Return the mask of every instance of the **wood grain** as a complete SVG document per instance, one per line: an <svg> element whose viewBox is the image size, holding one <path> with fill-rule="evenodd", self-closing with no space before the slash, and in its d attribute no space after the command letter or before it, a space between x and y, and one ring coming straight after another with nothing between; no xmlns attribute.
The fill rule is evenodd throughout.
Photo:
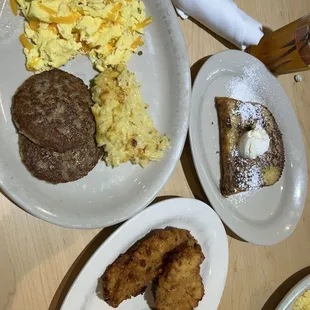
<svg viewBox="0 0 310 310"><path fill-rule="evenodd" d="M62 299L79 271L94 251L116 227L101 230L73 230L55 226L34 218L16 206L0 194L0 309L36 310L49 309L58 309ZM229 237L230 262L226 286L219 309L228 310L268 310L273 309L289 289L299 280L310 272L310 203L308 198L303 216L294 233L286 240L277 245L270 247L257 246L241 241L234 237ZM249 14L272 29L276 29L300 17L310 11L310 0L305 0L238 0L238 5ZM206 57L232 46L223 40L219 41L209 32L188 20L181 23L188 50L194 76ZM182 165L178 165L172 178L158 198L174 196L194 197L207 201L195 174L188 143L186 144L181 160ZM279 78L295 109L303 132L307 153L310 149L310 72L302 73L303 82L295 83L292 75L283 76ZM229 235L234 235L228 230Z"/></svg>

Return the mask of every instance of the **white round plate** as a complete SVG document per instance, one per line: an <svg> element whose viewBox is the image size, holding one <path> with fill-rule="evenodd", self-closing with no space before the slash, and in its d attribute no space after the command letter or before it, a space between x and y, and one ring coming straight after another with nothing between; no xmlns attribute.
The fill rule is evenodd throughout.
<svg viewBox="0 0 310 310"><path fill-rule="evenodd" d="M307 170L306 155L301 132L292 106L284 90L276 79L259 60L244 52L230 50L219 53L210 58L201 69L194 84L191 107L190 124L190 138L192 151L196 169L205 192L214 208L227 226L243 239L259 245L270 245L278 243L290 235L296 226L303 212L307 189ZM220 178L220 155L218 118L214 100L216 96L225 96L245 101L257 102L266 105L273 114L283 135L285 150L285 168L282 177L275 185L255 191L234 195L225 199L221 194L219 186Z"/></svg>
<svg viewBox="0 0 310 310"><path fill-rule="evenodd" d="M171 148L160 163L152 163L144 169L128 163L114 169L108 168L101 162L85 177L77 181L65 184L53 185L33 178L21 162L18 149L18 138L11 117L11 99L18 86L32 74L25 70L25 59L18 38L23 28L23 18L14 17L9 8L9 1L0 0L0 60L2 58L0 76L0 187L10 199L33 215L45 220L59 225L76 228L92 228L108 226L124 220L139 212L151 202L167 181L172 173L181 154L187 132L191 86L189 62L186 47L177 17L170 1L162 0L144 0L147 15L152 15L153 23L145 29L145 44L142 56L134 55L129 63L129 69L137 74L137 79L143 84L141 89L144 100L150 105L149 111L157 129L171 138ZM70 62L64 69L83 79L87 86L97 73L93 71L90 60L86 57L80 56Z"/></svg>
<svg viewBox="0 0 310 310"><path fill-rule="evenodd" d="M98 279L104 272L107 266L113 262L120 254L124 252L132 245L152 230L169 226L181 228L189 230L199 243L206 258L201 266L201 275L203 279L205 294L203 298L196 309L207 310L216 310L220 301L226 280L228 264L228 242L225 230L221 221L214 211L207 205L200 201L192 199L180 198L176 198L160 202L148 208L125 223L106 240L98 249L90 259L74 282L63 303L61 310L83 309L84 310L97 310L114 309L96 296L96 288L98 283ZM149 291L142 295L123 301L117 309L122 310L147 310L154 306L154 300L147 298L153 295Z"/></svg>
<svg viewBox="0 0 310 310"><path fill-rule="evenodd" d="M304 294L304 292L310 289L310 275L308 275L294 286L287 294L280 303L277 307L276 310L292 310L295 300L300 296Z"/></svg>

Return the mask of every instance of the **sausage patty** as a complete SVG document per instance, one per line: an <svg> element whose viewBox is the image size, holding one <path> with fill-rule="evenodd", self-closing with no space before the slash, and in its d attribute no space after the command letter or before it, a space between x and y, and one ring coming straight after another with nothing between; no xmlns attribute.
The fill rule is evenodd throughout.
<svg viewBox="0 0 310 310"><path fill-rule="evenodd" d="M79 179L87 175L95 166L102 155L103 149L96 146L94 138L90 139L85 145L77 149L67 151L63 153L59 153L39 146L34 143L21 134L19 134L19 149L22 161L31 174L37 178L54 184L72 181Z"/></svg>
<svg viewBox="0 0 310 310"><path fill-rule="evenodd" d="M19 132L35 143L43 147L59 152L63 152L81 147L92 139L95 132L95 124L93 116L90 109L92 102L90 93L87 87L82 80L68 73L58 69L53 70L34 75L27 79L18 89L13 99L12 110L13 121L17 127Z"/></svg>

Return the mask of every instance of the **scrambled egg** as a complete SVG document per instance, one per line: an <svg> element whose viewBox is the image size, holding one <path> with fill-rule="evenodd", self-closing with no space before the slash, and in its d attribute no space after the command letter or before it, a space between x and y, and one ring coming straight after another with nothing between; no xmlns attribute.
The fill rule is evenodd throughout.
<svg viewBox="0 0 310 310"><path fill-rule="evenodd" d="M95 85L92 89L92 95L95 103L92 107L92 111L96 121L96 136L97 144L104 147L105 153L105 160L108 166L114 167L126 162L130 161L135 164L140 164L143 168L151 161L158 161L164 156L164 152L170 145L168 137L160 134L155 128L152 120L148 114L147 110L148 106L144 103L139 90L139 85L136 80L135 74L129 72L124 65L119 65L115 69L109 68L98 75L95 79Z"/></svg>
<svg viewBox="0 0 310 310"><path fill-rule="evenodd" d="M109 65L113 66L127 62L132 54L140 46L144 44L142 37L144 27L151 23L152 17L145 18L145 8L143 2L138 0L11 0L12 8L16 14L16 6L13 1L17 1L21 11L26 18L25 27L25 33L20 36L20 40L24 47L24 52L26 56L26 66L28 70L39 72L48 70L54 67L58 68L68 62L71 58L80 53L88 55L96 69L103 71Z"/></svg>
<svg viewBox="0 0 310 310"><path fill-rule="evenodd" d="M297 298L293 306L293 310L310 310L310 290L307 290L303 295Z"/></svg>

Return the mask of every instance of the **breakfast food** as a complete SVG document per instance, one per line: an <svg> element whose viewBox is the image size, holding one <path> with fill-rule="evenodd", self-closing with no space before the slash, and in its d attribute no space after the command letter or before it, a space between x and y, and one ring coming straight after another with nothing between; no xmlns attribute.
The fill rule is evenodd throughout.
<svg viewBox="0 0 310 310"><path fill-rule="evenodd" d="M74 181L85 176L95 167L102 155L102 149L97 147L94 139L90 139L86 144L79 148L60 153L41 147L20 134L19 135L19 146L21 158L24 164L31 173L31 174L37 178L54 184Z"/></svg>
<svg viewBox="0 0 310 310"><path fill-rule="evenodd" d="M303 294L304 295L299 296L295 301L293 305L293 306L292 310L309 310L310 308L310 290L306 290Z"/></svg>
<svg viewBox="0 0 310 310"><path fill-rule="evenodd" d="M148 106L143 100L139 90L139 85L136 80L135 74L129 72L123 64L114 68L109 68L98 75L95 79L95 85L92 89L92 96L95 103L92 107L92 111L96 121L96 139L99 146L103 146L105 153L104 158L108 166L114 167L126 162L130 161L134 164L140 164L143 168L151 161L159 161L164 155L165 150L169 147L169 141L168 137L159 133L154 126L153 122L147 111Z"/></svg>
<svg viewBox="0 0 310 310"><path fill-rule="evenodd" d="M158 277L165 263L165 260L180 246L185 243L194 246L196 241L187 230L170 227L163 229L157 229L152 231L123 254L120 255L105 271L101 278L101 282L104 300L112 307L117 307L123 301L130 298L132 296L136 296L144 292L146 286Z"/></svg>
<svg viewBox="0 0 310 310"><path fill-rule="evenodd" d="M200 245L196 244L194 245L187 245L183 247L175 254L170 257L168 262L165 267L163 272L158 279L158 286L156 290L155 297L156 306L158 310L172 310L176 309L181 310L191 310L198 306L199 301L203 298L204 292L204 288L201 275L200 274L200 266L204 259L204 257Z"/></svg>
<svg viewBox="0 0 310 310"><path fill-rule="evenodd" d="M102 156L103 150L97 147L95 140L95 122L90 107L92 102L89 90L79 78L58 69L54 69L33 76L26 80L17 91L13 99L12 110L12 116L19 134L19 150L22 161L31 174L37 178L54 184L72 181L76 180L88 174L94 167Z"/></svg>
<svg viewBox="0 0 310 310"><path fill-rule="evenodd" d="M16 16L19 8L26 20L20 40L24 47L27 69L38 73L25 81L13 97L12 112L13 120L20 135L20 152L24 163L34 176L52 183L71 181L84 175L103 151L106 164L113 167L129 161L144 167L151 161L158 161L163 157L165 149L169 148L169 139L159 134L146 110L147 106L143 101L134 75L127 70L125 65L132 53L144 44L142 37L144 28L152 22L152 17L146 18L144 3L139 0L105 0L101 1L81 0L10 0L11 6ZM95 79L96 84L93 90L94 103L91 114L90 107L93 103L88 89L81 80L66 72L57 69L78 54L87 54L96 69L104 72ZM75 158L85 155L86 150L90 151L89 161L83 163L80 172L77 163L70 160L71 155ZM100 151L93 149L92 145L95 131L98 147L104 147ZM63 170L64 175L56 175L62 167L67 167ZM94 115L98 126L94 126Z"/></svg>
<svg viewBox="0 0 310 310"><path fill-rule="evenodd" d="M144 28L152 22L152 18L145 15L145 6L141 0L105 0L101 1L83 0L10 0L15 16L19 8L26 20L24 27L25 33L21 34L20 40L24 48L27 69L38 73L51 70L51 73L37 75L27 80L18 90L14 97L12 111L14 122L20 132L37 145L60 153L83 147L93 133L93 121L85 104L92 105L88 90L82 81L67 73L54 69L66 64L69 60L78 54L88 55L94 67L103 73L96 77L93 92L94 103L92 110L96 120L96 139L99 146L104 148L104 159L107 165L113 167L129 161L144 167L151 161L158 161L164 156L164 152L169 146L169 139L159 134L146 110L148 106L143 102L135 76L126 69L126 63L137 48L144 45L142 37Z"/></svg>
<svg viewBox="0 0 310 310"><path fill-rule="evenodd" d="M81 0L10 0L13 5L17 2L22 13L26 19L25 26L25 32L20 37L26 57L26 66L28 70L39 72L59 67L67 63L70 59L78 54L87 54L97 70L102 71L108 66L127 62L132 54L140 46L144 44L142 37L144 27L151 23L152 17L146 18L144 5L142 1L136 0L107 0L101 1Z"/></svg>
<svg viewBox="0 0 310 310"><path fill-rule="evenodd" d="M82 80L68 73L55 68L54 70L35 75L27 79L19 88L13 98L12 111L13 120L19 132L35 143L43 147L59 152L63 152L81 147L87 143L95 135L95 126L93 116L90 109L92 103L89 91Z"/></svg>
<svg viewBox="0 0 310 310"><path fill-rule="evenodd" d="M221 157L221 191L224 196L228 196L234 194L272 185L279 180L283 172L285 159L282 135L272 114L264 105L257 103L246 102L224 97L217 97L215 101L219 117L220 133Z"/></svg>

